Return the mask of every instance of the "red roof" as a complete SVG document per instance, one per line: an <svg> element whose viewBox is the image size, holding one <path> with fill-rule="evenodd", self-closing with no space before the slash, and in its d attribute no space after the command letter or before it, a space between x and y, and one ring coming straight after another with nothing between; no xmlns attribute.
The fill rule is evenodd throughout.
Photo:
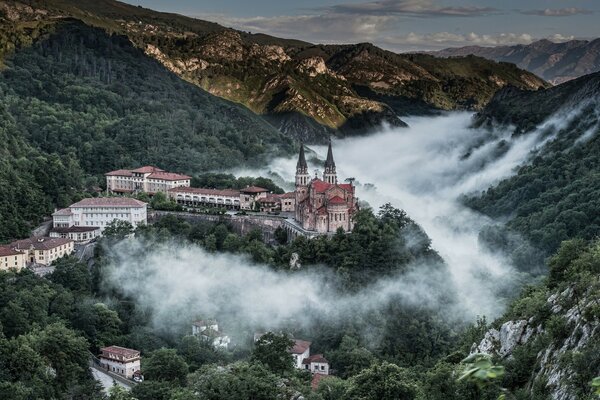
<svg viewBox="0 0 600 400"><path fill-rule="evenodd" d="M72 215L70 208L66 208L58 210L51 215L55 216L67 216Z"/></svg>
<svg viewBox="0 0 600 400"><path fill-rule="evenodd" d="M36 237L16 241L10 244L10 247L17 249L22 249L27 250L32 247L36 250L49 250L73 242L72 240L64 238L37 237Z"/></svg>
<svg viewBox="0 0 600 400"><path fill-rule="evenodd" d="M154 172L149 175L148 178L155 179L170 181L187 180L191 179L191 177L186 175L174 173L160 171L158 172Z"/></svg>
<svg viewBox="0 0 600 400"><path fill-rule="evenodd" d="M319 363L329 363L327 359L322 355L324 354L316 354L304 359L302 363L302 364Z"/></svg>
<svg viewBox="0 0 600 400"><path fill-rule="evenodd" d="M216 189L196 188L188 187L179 187L175 188L169 189L169 192L187 194L195 195L220 196L237 197L238 199L240 195L240 191L231 189L224 189L222 190Z"/></svg>
<svg viewBox="0 0 600 400"><path fill-rule="evenodd" d="M70 206L70 208L87 207L93 206L100 207L145 207L147 204L141 201L132 198L122 197L99 197L97 198L87 198L80 201Z"/></svg>
<svg viewBox="0 0 600 400"><path fill-rule="evenodd" d="M269 192L269 190L267 189L255 186L250 186L240 190L243 193L258 193Z"/></svg>
<svg viewBox="0 0 600 400"><path fill-rule="evenodd" d="M158 172L163 172L165 171L161 169L153 166L145 166L133 170L130 172L137 173L143 173L141 174Z"/></svg>
<svg viewBox="0 0 600 400"><path fill-rule="evenodd" d="M310 348L311 342L298 339L293 339L294 343L290 351L293 354L303 354L306 350Z"/></svg>
<svg viewBox="0 0 600 400"><path fill-rule="evenodd" d="M17 255L24 254L14 249L9 246L0 246L0 257L4 257Z"/></svg>
<svg viewBox="0 0 600 400"><path fill-rule="evenodd" d="M334 198L329 199L328 203L331 204L347 204L345 200L342 198L338 196L332 197Z"/></svg>
<svg viewBox="0 0 600 400"><path fill-rule="evenodd" d="M140 355L140 351L132 349L122 347L118 346L111 346L103 348L99 349L103 353L109 353L128 358L135 357Z"/></svg>
<svg viewBox="0 0 600 400"><path fill-rule="evenodd" d="M126 176L128 177L132 176L132 172L131 170L121 169L119 170L117 170L106 173L105 176Z"/></svg>
<svg viewBox="0 0 600 400"><path fill-rule="evenodd" d="M279 197L283 199L284 198L295 198L296 194L295 192L290 192L283 194L279 195Z"/></svg>
<svg viewBox="0 0 600 400"><path fill-rule="evenodd" d="M326 208L327 207L323 206L319 208L315 211L319 214L326 214L328 213Z"/></svg>
<svg viewBox="0 0 600 400"><path fill-rule="evenodd" d="M319 179L316 179L311 182L312 187L314 188L316 192L324 192L328 189L333 185L323 181Z"/></svg>
<svg viewBox="0 0 600 400"><path fill-rule="evenodd" d="M343 189L347 191L352 192L353 190L353 185L351 184L340 184L336 185Z"/></svg>

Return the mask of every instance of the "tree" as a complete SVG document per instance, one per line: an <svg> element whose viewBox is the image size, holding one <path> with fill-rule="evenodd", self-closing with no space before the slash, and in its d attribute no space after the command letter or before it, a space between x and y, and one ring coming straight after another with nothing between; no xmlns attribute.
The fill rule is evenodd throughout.
<svg viewBox="0 0 600 400"><path fill-rule="evenodd" d="M170 400L171 396L175 389L177 385L175 385L171 382L161 381L151 381L147 380L133 387L131 394L136 400Z"/></svg>
<svg viewBox="0 0 600 400"><path fill-rule="evenodd" d="M344 378L354 376L364 369L370 367L375 358L369 350L358 345L358 340L345 334L337 350L333 351L330 356L333 365L335 365L340 376Z"/></svg>
<svg viewBox="0 0 600 400"><path fill-rule="evenodd" d="M262 363L273 372L280 373L289 372L293 370L293 358L290 352L290 350L294 342L285 334L279 335L269 332L260 337L260 338L255 344L251 359Z"/></svg>
<svg viewBox="0 0 600 400"><path fill-rule="evenodd" d="M55 268L48 278L54 283L59 284L73 292L80 295L91 294L91 275L88 268L84 263L80 263L75 257L68 257L66 258L61 258L55 262Z"/></svg>
<svg viewBox="0 0 600 400"><path fill-rule="evenodd" d="M384 362L380 364L375 364L350 379L350 385L347 394L346 399L351 400L371 400L386 399L409 400L415 399L419 397L419 389L415 381L406 369L401 368L394 364Z"/></svg>
<svg viewBox="0 0 600 400"><path fill-rule="evenodd" d="M132 224L130 222L116 219L107 224L103 232L104 237L111 239L118 240L124 239L134 233L134 229Z"/></svg>
<svg viewBox="0 0 600 400"><path fill-rule="evenodd" d="M189 376L189 387L200 399L207 400L270 400L284 397L285 390L280 379L261 363L251 363L239 362L226 367L206 366Z"/></svg>
<svg viewBox="0 0 600 400"><path fill-rule="evenodd" d="M286 230L281 227L277 227L274 233L274 236L277 242L282 245L286 244L288 241L288 235Z"/></svg>
<svg viewBox="0 0 600 400"><path fill-rule="evenodd" d="M184 386L189 367L183 358L177 354L176 350L172 349L162 348L151 353L151 355L144 360L144 374L147 379L157 381L165 381Z"/></svg>

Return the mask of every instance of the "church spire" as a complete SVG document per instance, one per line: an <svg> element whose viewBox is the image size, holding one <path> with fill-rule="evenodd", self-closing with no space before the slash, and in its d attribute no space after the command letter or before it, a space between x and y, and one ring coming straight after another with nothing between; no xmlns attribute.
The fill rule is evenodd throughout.
<svg viewBox="0 0 600 400"><path fill-rule="evenodd" d="M331 139L329 139L329 143L327 157L325 163L325 169L323 175L323 180L328 183L333 184L337 184L337 179L336 166L333 157L333 155Z"/></svg>
<svg viewBox="0 0 600 400"><path fill-rule="evenodd" d="M302 142L300 148L299 156L296 169L296 186L307 186L310 177L308 171L308 166L305 157L304 146Z"/></svg>
<svg viewBox="0 0 600 400"><path fill-rule="evenodd" d="M333 168L334 172L335 170L335 163L333 158L332 145L331 139L329 139L328 151L326 160L325 164L325 168Z"/></svg>
<svg viewBox="0 0 600 400"><path fill-rule="evenodd" d="M306 172L308 169L307 163L305 157L304 146L302 142L301 141L299 156L297 164L297 172Z"/></svg>

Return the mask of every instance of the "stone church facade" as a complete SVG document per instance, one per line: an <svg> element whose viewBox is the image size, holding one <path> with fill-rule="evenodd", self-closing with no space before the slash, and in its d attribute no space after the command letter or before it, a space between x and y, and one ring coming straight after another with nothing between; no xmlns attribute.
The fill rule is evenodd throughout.
<svg viewBox="0 0 600 400"><path fill-rule="evenodd" d="M322 233L330 233L335 232L341 227L346 233L354 228L353 215L358 209L355 194L355 186L351 183L338 183L336 167L333 157L332 146L330 140L322 180L315 176L312 180L309 174L303 146L301 148L296 168L295 189L296 204L295 211L295 219L306 230Z"/></svg>

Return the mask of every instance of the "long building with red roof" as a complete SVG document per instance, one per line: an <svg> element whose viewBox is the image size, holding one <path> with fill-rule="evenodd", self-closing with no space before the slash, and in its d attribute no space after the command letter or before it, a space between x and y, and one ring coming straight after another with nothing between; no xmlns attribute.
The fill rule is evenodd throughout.
<svg viewBox="0 0 600 400"><path fill-rule="evenodd" d="M178 187L190 187L191 177L186 175L165 171L159 168L152 166L145 166L133 170L123 169L112 171L105 174L107 191L110 193L119 193L126 194L140 192L144 192L152 195L159 192L167 193L170 189Z"/></svg>
<svg viewBox="0 0 600 400"><path fill-rule="evenodd" d="M333 157L332 145L330 140L322 180L315 176L312 180L309 174L303 146L301 147L296 169L295 212L295 218L304 230L327 234L334 232L341 228L345 233L350 231L354 228L353 216L358 209L354 185L350 183L338 183L336 167Z"/></svg>

